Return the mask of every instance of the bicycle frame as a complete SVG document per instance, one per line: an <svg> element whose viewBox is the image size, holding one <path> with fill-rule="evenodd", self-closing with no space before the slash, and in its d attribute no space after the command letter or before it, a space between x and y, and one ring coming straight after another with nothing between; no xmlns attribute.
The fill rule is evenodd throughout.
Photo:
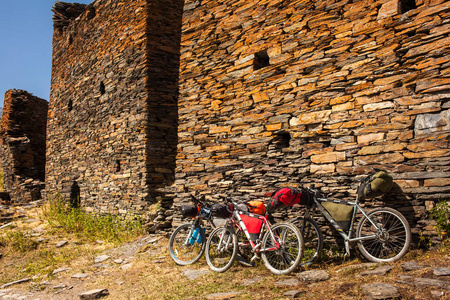
<svg viewBox="0 0 450 300"><path fill-rule="evenodd" d="M354 235L353 227L356 217L358 211L362 213L365 218L377 229L378 235L382 232L380 228L376 223L371 220L363 209L358 203L358 200L354 201L336 200L329 200L326 198L321 198L314 196L313 199L314 203L311 207L307 207L305 212L304 219L309 218L311 209L317 208L321 213L330 223L337 231L344 240L346 254L349 255L350 251L349 243L357 242L363 240L372 239L378 237L375 235L367 236L356 238L352 238L353 233ZM353 206L353 211L348 232L348 234L341 228L335 220L326 209L322 206L321 202L331 202L344 205Z"/></svg>
<svg viewBox="0 0 450 300"><path fill-rule="evenodd" d="M259 215L251 213L243 212L239 212L236 210L234 210L231 217L226 220L225 229L231 224L231 228L236 228L244 233L247 240L252 248L252 253L259 253L269 251L275 251L281 247L274 235L274 234L270 227L270 224L267 218L267 215ZM258 219L263 221L262 227L261 229L256 243L252 240L248 231L240 215L244 214L254 218L258 218ZM260 248L262 238L267 229L271 235L274 242L275 240L275 247L263 249ZM222 247L223 235L219 242L218 248L220 249Z"/></svg>

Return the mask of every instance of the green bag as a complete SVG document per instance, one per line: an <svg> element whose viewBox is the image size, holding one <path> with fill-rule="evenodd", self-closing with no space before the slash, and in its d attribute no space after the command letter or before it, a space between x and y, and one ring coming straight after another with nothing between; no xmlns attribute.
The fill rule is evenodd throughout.
<svg viewBox="0 0 450 300"><path fill-rule="evenodd" d="M388 192L392 188L393 184L393 180L392 176L385 171L379 171L374 174L367 176L363 181L358 188L357 193L359 201L360 200L368 199L382 195Z"/></svg>
<svg viewBox="0 0 450 300"><path fill-rule="evenodd" d="M353 206L342 204L335 203L331 202L323 202L322 205L330 214L341 228L345 231L348 231L350 224L351 219L353 212Z"/></svg>

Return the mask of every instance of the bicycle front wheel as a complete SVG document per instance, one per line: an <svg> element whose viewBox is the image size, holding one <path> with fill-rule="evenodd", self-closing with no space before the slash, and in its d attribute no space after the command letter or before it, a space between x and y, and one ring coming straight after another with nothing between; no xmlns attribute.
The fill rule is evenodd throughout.
<svg viewBox="0 0 450 300"><path fill-rule="evenodd" d="M238 250L238 246L237 239L236 235L231 228L223 228L216 228L210 235L207 241L206 246L206 251L205 255L208 266L215 272L224 272L229 269L232 265L236 257Z"/></svg>
<svg viewBox="0 0 450 300"><path fill-rule="evenodd" d="M358 248L361 254L367 259L373 262L392 262L397 260L404 256L408 250L411 240L411 233L409 224L403 215L395 209L389 208L377 208L368 213L368 218L364 217L360 221L357 228L357 237L362 239L358 243ZM378 227L377 229L374 224Z"/></svg>
<svg viewBox="0 0 450 300"><path fill-rule="evenodd" d="M201 257L205 249L206 241L206 237L204 231L200 226L196 225L193 226L191 223L185 223L176 228L172 234L169 240L169 253L171 258L179 265L188 265L198 261Z"/></svg>
<svg viewBox="0 0 450 300"><path fill-rule="evenodd" d="M271 228L272 233L268 230L265 234L262 241L262 259L267 269L269 269L273 274L284 275L289 273L297 268L301 261L303 254L304 244L303 239L297 227L292 224L286 223L280 223Z"/></svg>
<svg viewBox="0 0 450 300"><path fill-rule="evenodd" d="M291 223L295 225L299 230L303 238L304 242L304 252L302 260L300 264L300 267L310 265L316 262L319 258L323 248L323 236L319 226L313 219L301 217L299 217L289 221Z"/></svg>

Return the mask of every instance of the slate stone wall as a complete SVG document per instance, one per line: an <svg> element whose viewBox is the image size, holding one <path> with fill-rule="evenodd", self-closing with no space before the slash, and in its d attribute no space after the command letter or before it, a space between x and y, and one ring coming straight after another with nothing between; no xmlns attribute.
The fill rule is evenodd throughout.
<svg viewBox="0 0 450 300"><path fill-rule="evenodd" d="M178 71L179 53L179 42L176 38L177 24L179 37L181 16L176 21L167 25L162 16L175 14L176 1L143 1L98 0L87 6L57 2L54 7L54 26L51 94L49 114L46 174L47 191L60 192L67 199L75 189L83 207L97 211L127 214L142 211L151 203L156 201L159 194L156 190L173 182L174 162L176 147L176 107L177 87L175 79ZM166 37L170 31L170 39ZM181 5L178 10L181 15Z"/></svg>
<svg viewBox="0 0 450 300"><path fill-rule="evenodd" d="M284 185L308 185L313 183L325 193L341 199L354 199L359 178L378 169L385 169L393 175L396 185L389 195L379 201L368 202L366 206L388 205L397 208L407 217L415 234L434 234L427 212L438 200L450 200L449 116L450 102L450 3L444 0L318 1L293 0L249 1L240 0L210 1L186 0L184 8L181 47L178 145L175 207L188 200L188 193L197 193L209 196L220 193L236 197L257 196L264 200L263 193ZM173 223L178 224L180 219L178 214Z"/></svg>
<svg viewBox="0 0 450 300"><path fill-rule="evenodd" d="M23 90L12 89L5 93L3 112L0 124L0 154L3 171L3 189L9 196L1 197L15 203L24 203L36 200L41 198L41 191L44 187L45 169L46 122L47 118L48 102L29 93Z"/></svg>

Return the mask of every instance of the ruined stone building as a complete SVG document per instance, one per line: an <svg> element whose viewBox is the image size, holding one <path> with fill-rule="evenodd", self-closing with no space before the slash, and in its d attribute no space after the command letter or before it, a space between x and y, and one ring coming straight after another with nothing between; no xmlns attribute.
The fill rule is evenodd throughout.
<svg viewBox="0 0 450 300"><path fill-rule="evenodd" d="M1 167L3 171L4 183L3 188L6 194L1 197L8 202L12 199L27 202L33 201L41 198L41 192L44 188L45 172L45 155L46 133L46 126L48 103L46 100L36 97L25 91L21 90L9 90L5 93L3 112L0 124L0 145Z"/></svg>
<svg viewBox="0 0 450 300"><path fill-rule="evenodd" d="M415 234L433 232L426 213L437 201L450 199L450 102L450 2L442 0L317 0L231 0L223 1L185 0L97 0L88 6L59 2L55 4L51 92L47 128L46 189L68 196L76 190L82 206L95 210L125 213L142 211L162 197L166 211L162 217L176 225L180 220L175 208L191 193L210 195L221 193L238 197L256 196L282 185L301 185L313 183L324 192L342 199L353 199L356 193L357 179L378 169L385 169L393 175L396 185L387 197L366 204L370 206L384 204L398 209L407 217Z"/></svg>

